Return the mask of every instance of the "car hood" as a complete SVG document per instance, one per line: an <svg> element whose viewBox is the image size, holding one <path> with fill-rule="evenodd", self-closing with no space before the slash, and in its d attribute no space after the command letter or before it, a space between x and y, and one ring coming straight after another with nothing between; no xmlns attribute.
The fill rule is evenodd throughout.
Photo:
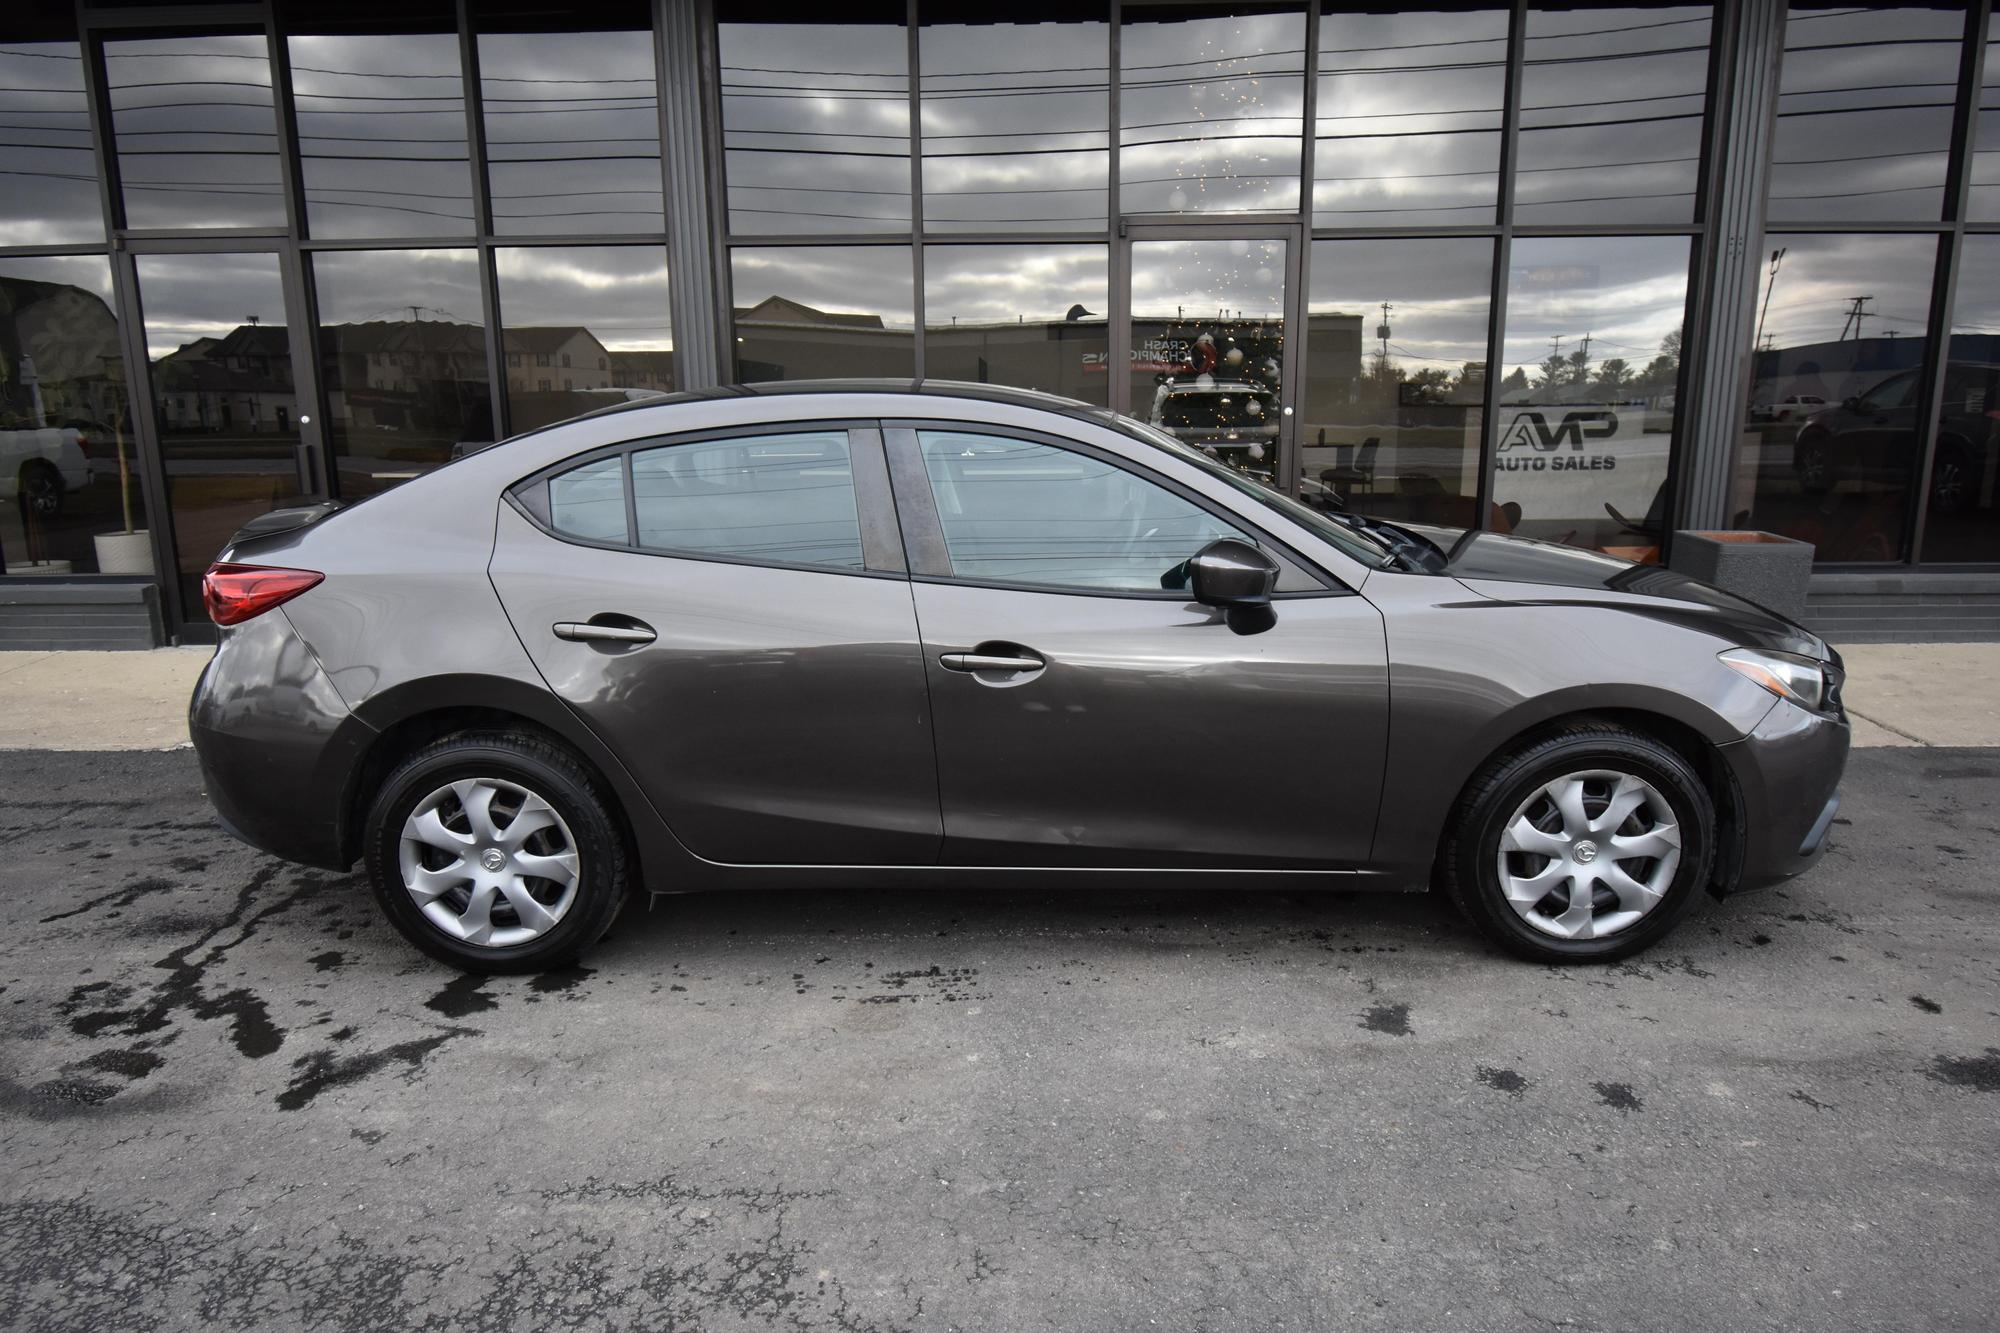
<svg viewBox="0 0 2000 1333"><path fill-rule="evenodd" d="M1565 590L1560 601L1590 600L1696 628L1750 646L1826 659L1830 656L1823 641L1792 621L1749 600L1661 566L1637 564L1588 549L1487 532L1401 524L1435 543L1446 555L1445 573L1486 595L1508 600L1535 600L1533 589Z"/></svg>

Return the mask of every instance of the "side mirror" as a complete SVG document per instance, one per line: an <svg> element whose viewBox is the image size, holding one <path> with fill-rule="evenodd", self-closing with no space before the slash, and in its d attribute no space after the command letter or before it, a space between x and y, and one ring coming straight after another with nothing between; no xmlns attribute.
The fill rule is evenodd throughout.
<svg viewBox="0 0 2000 1333"><path fill-rule="evenodd" d="M1234 538L1220 538L1206 546L1185 564L1187 584L1196 603L1223 609L1227 626L1240 636L1264 632L1276 623L1270 598L1280 573L1278 565L1266 554L1250 543Z"/></svg>
<svg viewBox="0 0 2000 1333"><path fill-rule="evenodd" d="M1843 400L1841 405L1844 410L1851 413L1858 413L1862 411L1862 402L1858 396L1850 396Z"/></svg>

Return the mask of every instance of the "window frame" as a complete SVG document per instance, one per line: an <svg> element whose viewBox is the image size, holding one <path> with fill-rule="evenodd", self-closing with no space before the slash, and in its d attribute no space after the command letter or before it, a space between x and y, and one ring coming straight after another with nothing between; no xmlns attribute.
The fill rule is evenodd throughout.
<svg viewBox="0 0 2000 1333"><path fill-rule="evenodd" d="M909 578L880 431L872 421L847 419L764 422L629 439L572 454L511 483L503 492L504 500L545 535L573 546L667 559L802 571L837 576L905 579ZM701 551L640 545L632 457L638 452L711 442L743 440L763 436L837 432L847 435L863 567L857 569L807 562L771 560ZM620 457L626 512L627 540L616 542L590 539L558 530L551 521L547 489L550 479L610 457Z"/></svg>
<svg viewBox="0 0 2000 1333"><path fill-rule="evenodd" d="M986 588L1060 596L1085 596L1186 604L1192 599L1187 591L1115 589L994 579L954 573L917 432L940 431L1013 439L1075 453L1120 470L1159 487L1245 533L1280 562L1282 580L1287 567L1318 587L1274 591L1274 601L1359 595L1329 570L1230 506L1118 452L1066 436L998 423L925 418L892 418L879 422L912 582Z"/></svg>

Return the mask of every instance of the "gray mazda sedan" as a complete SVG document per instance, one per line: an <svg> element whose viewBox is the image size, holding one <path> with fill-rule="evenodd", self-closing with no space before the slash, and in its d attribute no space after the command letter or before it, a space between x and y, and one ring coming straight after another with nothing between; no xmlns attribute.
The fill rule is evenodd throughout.
<svg viewBox="0 0 2000 1333"><path fill-rule="evenodd" d="M1659 941L1701 894L1761 886L1805 868L1826 840L1849 741L1837 654L1781 616L1682 576L1569 547L1324 513L1278 495L1156 429L1068 400L976 386L902 383L736 388L623 405L511 440L348 508L326 505L269 514L238 533L204 582L221 643L192 698L191 729L215 808L237 836L278 856L343 871L360 859L386 915L420 950L474 972L565 964L601 938L634 894L769 886L1441 888L1497 944L1539 962L1613 960Z"/></svg>

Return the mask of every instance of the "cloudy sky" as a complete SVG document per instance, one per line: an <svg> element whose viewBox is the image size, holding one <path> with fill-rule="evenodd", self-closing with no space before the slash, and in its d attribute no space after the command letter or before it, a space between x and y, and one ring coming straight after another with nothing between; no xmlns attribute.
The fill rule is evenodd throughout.
<svg viewBox="0 0 2000 1333"><path fill-rule="evenodd" d="M31 245L102 242L103 224L79 50L76 43L0 43L0 121L10 126L0 159L0 245Z"/></svg>

